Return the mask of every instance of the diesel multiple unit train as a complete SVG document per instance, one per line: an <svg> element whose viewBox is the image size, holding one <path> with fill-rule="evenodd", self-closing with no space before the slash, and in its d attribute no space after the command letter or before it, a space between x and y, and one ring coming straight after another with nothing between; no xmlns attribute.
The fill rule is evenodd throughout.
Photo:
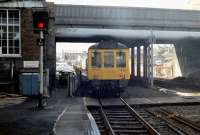
<svg viewBox="0 0 200 135"><path fill-rule="evenodd" d="M87 77L90 82L92 86L93 90L94 93L102 96L105 95L119 95L127 85L130 78L130 74L129 53L129 48L125 45L121 43L114 41L102 41L95 44L88 49L87 70Z"/></svg>

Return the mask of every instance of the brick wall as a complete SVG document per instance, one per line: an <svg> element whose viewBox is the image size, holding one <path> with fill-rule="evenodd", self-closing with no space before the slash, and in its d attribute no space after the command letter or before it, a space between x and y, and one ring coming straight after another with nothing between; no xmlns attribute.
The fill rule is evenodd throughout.
<svg viewBox="0 0 200 135"><path fill-rule="evenodd" d="M19 58L0 58L0 61L5 61L9 62L9 61L14 63L14 79L17 80L18 80L19 70L23 68L23 61L39 61L40 49L40 47L36 45L37 39L38 37L39 39L39 34L35 34L33 31L32 23L33 23L32 13L32 9L30 8L22 8L21 11L21 57ZM44 53L45 57L44 58L45 64L45 68L48 68L50 72L50 84L53 85L54 85L56 65L56 51L55 38L54 27L54 4L52 3L48 3L47 5L50 16L49 27L50 30L48 35L45 35L46 43L46 45L44 49Z"/></svg>
<svg viewBox="0 0 200 135"><path fill-rule="evenodd" d="M32 13L31 9L22 9L21 12L21 40L22 56L22 60L28 60L32 61L35 60L39 60L39 48L36 44L36 41L39 36L39 34L34 34L34 33L32 29Z"/></svg>

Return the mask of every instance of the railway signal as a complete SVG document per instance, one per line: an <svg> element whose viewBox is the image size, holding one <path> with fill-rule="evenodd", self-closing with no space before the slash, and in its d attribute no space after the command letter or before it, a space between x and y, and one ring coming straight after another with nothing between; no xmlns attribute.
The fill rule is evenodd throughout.
<svg viewBox="0 0 200 135"><path fill-rule="evenodd" d="M35 33L40 33L40 31L47 32L48 30L48 25L49 21L48 12L46 11L37 11L33 12L33 29Z"/></svg>
<svg viewBox="0 0 200 135"><path fill-rule="evenodd" d="M37 43L40 47L40 63L39 70L40 76L39 74L40 86L38 98L38 108L43 108L45 103L44 102L44 73L43 75L44 69L43 70L44 66L43 59L44 54L43 53L43 49L45 42L44 34L47 33L48 29L48 25L49 21L48 12L46 11L40 11L42 10L33 12L33 29L35 33L39 33L40 34L40 38L38 39Z"/></svg>

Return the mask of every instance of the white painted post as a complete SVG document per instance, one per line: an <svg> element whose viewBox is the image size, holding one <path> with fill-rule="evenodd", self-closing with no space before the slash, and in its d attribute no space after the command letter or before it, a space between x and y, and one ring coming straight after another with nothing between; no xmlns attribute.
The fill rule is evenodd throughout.
<svg viewBox="0 0 200 135"><path fill-rule="evenodd" d="M140 46L137 46L137 76L139 80L141 77L141 68L140 70L141 66L141 55Z"/></svg>
<svg viewBox="0 0 200 135"><path fill-rule="evenodd" d="M40 77L40 83L39 98L38 107L41 108L43 108L43 98L44 86L44 82L42 81L44 81L43 77L44 79L43 68L43 50L44 42L43 44L42 39L44 39L44 35L42 29L40 32L40 43L39 41L40 49L40 65L39 63L40 67L40 71L39 69Z"/></svg>

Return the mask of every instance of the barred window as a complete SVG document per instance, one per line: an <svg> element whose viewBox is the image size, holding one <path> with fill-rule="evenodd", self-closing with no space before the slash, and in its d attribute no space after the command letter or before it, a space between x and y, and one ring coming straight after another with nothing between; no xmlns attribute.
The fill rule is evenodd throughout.
<svg viewBox="0 0 200 135"><path fill-rule="evenodd" d="M20 33L20 12L17 10L0 10L0 57L5 56L19 56L21 52L21 48L20 39L21 38Z"/></svg>

